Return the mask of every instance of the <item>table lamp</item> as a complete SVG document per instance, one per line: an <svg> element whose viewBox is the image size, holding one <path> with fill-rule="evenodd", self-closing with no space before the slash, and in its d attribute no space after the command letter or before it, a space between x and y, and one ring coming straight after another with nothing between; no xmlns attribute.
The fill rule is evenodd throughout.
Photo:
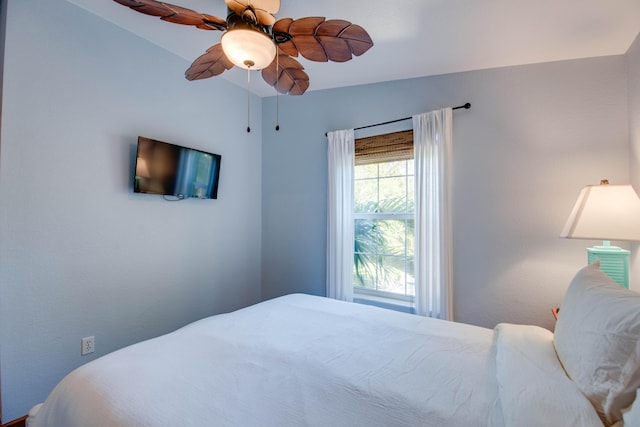
<svg viewBox="0 0 640 427"><path fill-rule="evenodd" d="M581 192L560 236L566 238L596 240L603 240L603 246L595 246L587 249L589 265L600 259L600 269L621 286L629 288L629 251L615 246L611 246L610 241L640 241L640 199L631 185L610 185L608 180L602 180L600 185L584 187Z"/></svg>

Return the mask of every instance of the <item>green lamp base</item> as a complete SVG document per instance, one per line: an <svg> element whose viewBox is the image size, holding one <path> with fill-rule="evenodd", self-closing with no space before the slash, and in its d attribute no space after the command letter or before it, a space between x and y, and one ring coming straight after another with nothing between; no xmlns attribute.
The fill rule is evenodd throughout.
<svg viewBox="0 0 640 427"><path fill-rule="evenodd" d="M596 261L600 260L600 269L618 284L629 289L629 259L630 251L615 246L611 246L609 241L604 241L602 246L595 246L587 249L588 257L588 263L591 264Z"/></svg>

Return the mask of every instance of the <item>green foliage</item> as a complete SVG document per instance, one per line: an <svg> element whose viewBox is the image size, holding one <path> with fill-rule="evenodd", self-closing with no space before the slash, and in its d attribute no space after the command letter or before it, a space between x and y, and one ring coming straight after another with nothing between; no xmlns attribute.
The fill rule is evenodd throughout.
<svg viewBox="0 0 640 427"><path fill-rule="evenodd" d="M366 287L365 278L376 278L376 262L375 255L378 247L384 247L386 243L384 235L378 232L378 227L375 220L355 220L355 227L354 263L355 271L355 277L360 286Z"/></svg>
<svg viewBox="0 0 640 427"><path fill-rule="evenodd" d="M405 254L410 258L413 252L414 220L397 219L357 219L355 223L354 258L354 278L358 286L376 289L376 279L380 283L386 283L388 288L400 280L404 283L405 263ZM398 212L400 206L406 203L404 198L382 200L378 203L369 202L364 206L359 206L360 210L371 213L388 212ZM412 272L413 260L409 259Z"/></svg>

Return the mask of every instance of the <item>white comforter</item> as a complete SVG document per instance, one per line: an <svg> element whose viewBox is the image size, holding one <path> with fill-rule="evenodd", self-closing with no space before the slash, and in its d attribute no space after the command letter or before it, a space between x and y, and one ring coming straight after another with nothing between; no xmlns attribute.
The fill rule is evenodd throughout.
<svg viewBox="0 0 640 427"><path fill-rule="evenodd" d="M532 386L526 380L514 390L504 390L510 375L519 376L518 357L510 347L503 351L495 344L501 339L492 330L398 313L366 306L302 295L290 295L231 313L201 320L172 333L120 350L81 367L67 376L29 420L30 427L245 426L500 426L515 425L533 416L533 425L544 425L545 408L520 402L519 419L503 407L501 399L517 406L505 393L515 397ZM573 385L560 368L560 381L570 390ZM572 421L561 425L602 425L598 424L576 424ZM543 347L551 342L547 337L542 337ZM496 365L496 352L503 361ZM504 363L512 373L500 369ZM550 374L557 381L558 371Z"/></svg>

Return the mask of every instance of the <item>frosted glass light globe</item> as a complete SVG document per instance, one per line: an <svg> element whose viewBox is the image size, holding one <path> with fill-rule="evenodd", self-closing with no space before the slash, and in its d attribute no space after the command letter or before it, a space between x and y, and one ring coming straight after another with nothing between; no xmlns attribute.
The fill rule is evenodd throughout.
<svg viewBox="0 0 640 427"><path fill-rule="evenodd" d="M260 70L271 64L276 54L276 46L272 39L267 35L259 31L248 29L233 29L224 33L221 39L222 48L226 56L234 65L245 69Z"/></svg>

